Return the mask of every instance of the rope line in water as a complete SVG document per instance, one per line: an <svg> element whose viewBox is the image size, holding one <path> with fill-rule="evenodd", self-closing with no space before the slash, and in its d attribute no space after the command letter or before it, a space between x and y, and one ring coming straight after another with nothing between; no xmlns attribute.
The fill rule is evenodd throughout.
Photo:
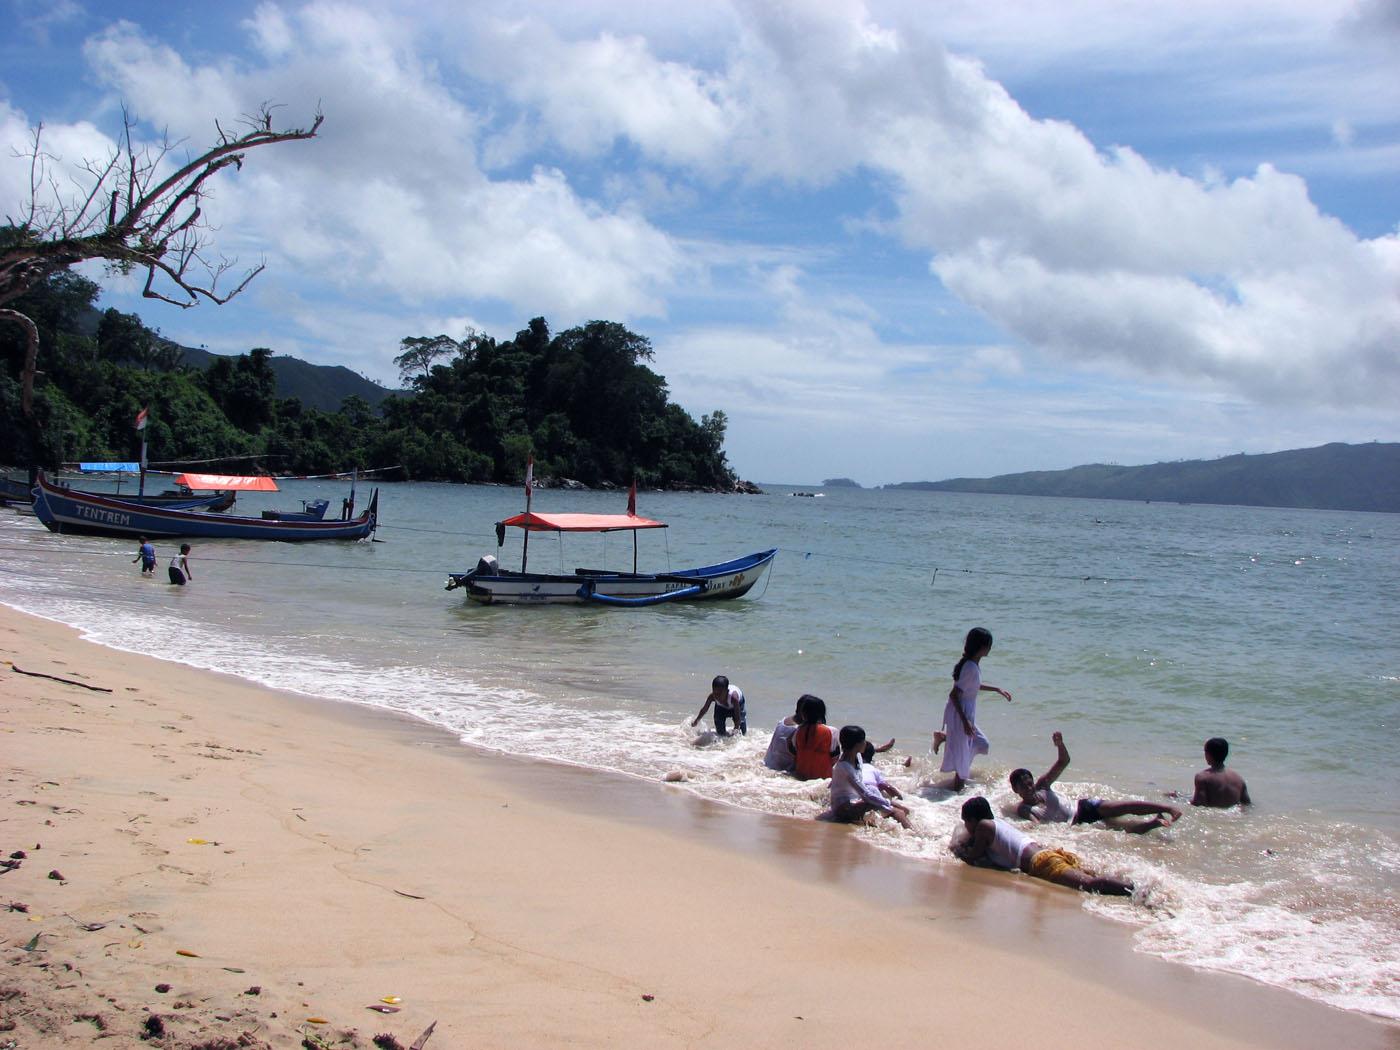
<svg viewBox="0 0 1400 1050"><path fill-rule="evenodd" d="M876 564L907 569L917 569L932 573L931 583L935 582L938 572L956 572L973 575L991 575L1024 578L1068 580L1072 581L1127 582L1141 583L1150 582L1146 577L1111 577L1096 575L1081 575L1019 572L1007 570L977 569L930 565L873 558L862 555L859 559L860 563ZM803 560L818 557L851 561L850 555L786 548L777 548L781 552L804 556Z"/></svg>

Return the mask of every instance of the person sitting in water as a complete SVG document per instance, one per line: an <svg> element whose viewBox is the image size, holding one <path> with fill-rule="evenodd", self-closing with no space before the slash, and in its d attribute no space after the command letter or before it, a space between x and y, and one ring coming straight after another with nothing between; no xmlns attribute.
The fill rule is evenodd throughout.
<svg viewBox="0 0 1400 1050"><path fill-rule="evenodd" d="M862 761L860 768L864 779L867 785L880 792L886 797L893 800L902 800L903 796L901 792L887 781L874 765L874 756L878 753L889 750L894 744L893 738L888 744L882 747L877 747L871 742L867 740L862 747L861 753Z"/></svg>
<svg viewBox="0 0 1400 1050"><path fill-rule="evenodd" d="M1216 737L1205 741L1204 753L1209 766L1195 775L1194 790L1190 803L1195 806L1221 808L1252 804L1245 781L1237 772L1225 769L1225 762L1229 752L1228 742L1224 738Z"/></svg>
<svg viewBox="0 0 1400 1050"><path fill-rule="evenodd" d="M1028 769L1020 768L1012 771L1009 777L1011 789L1022 799L1016 810L1018 816L1036 823L1051 823L1090 824L1131 815L1148 816L1152 819L1119 826L1129 833L1138 834L1169 825L1181 816L1181 810L1174 806L1139 800L1105 800L1097 798L1081 798L1072 808L1051 787L1071 762L1061 732L1052 733L1052 741L1058 752L1056 762L1036 781Z"/></svg>
<svg viewBox="0 0 1400 1050"><path fill-rule="evenodd" d="M867 745L865 731L859 726L850 725L842 728L839 735L841 754L831 773L830 798L830 810L833 820L844 823L861 823L867 813L876 812L895 820L907 829L912 829L908 808L889 796L902 797L898 791L888 784L879 786L884 779L863 761L863 751Z"/></svg>
<svg viewBox="0 0 1400 1050"><path fill-rule="evenodd" d="M694 728L713 704L715 729L718 736L730 736L727 725L731 719L741 734L746 735L747 731L746 712L746 704L743 692L737 686L731 685L728 678L723 675L717 675L712 682L712 687L703 706L690 724Z"/></svg>
<svg viewBox="0 0 1400 1050"><path fill-rule="evenodd" d="M954 854L971 865L998 867L1005 870L1018 870L1033 877L1082 891L1128 897L1134 891L1131 883L1105 876L1099 876L1084 868L1079 858L1068 850L1047 847L1033 840L1010 824L995 819L990 803L985 797L976 796L963 803L961 814L967 833L966 840L953 846Z"/></svg>
<svg viewBox="0 0 1400 1050"><path fill-rule="evenodd" d="M789 750L788 745L801 722L803 709L809 698L807 693L797 699L794 713L784 718L777 723L763 760L765 767L781 772L792 772L795 767L795 755Z"/></svg>
<svg viewBox="0 0 1400 1050"><path fill-rule="evenodd" d="M841 751L830 727L826 725L826 705L821 698L808 694L803 708L800 724L787 746L794 759L794 775L800 780L825 779L830 777L836 758Z"/></svg>

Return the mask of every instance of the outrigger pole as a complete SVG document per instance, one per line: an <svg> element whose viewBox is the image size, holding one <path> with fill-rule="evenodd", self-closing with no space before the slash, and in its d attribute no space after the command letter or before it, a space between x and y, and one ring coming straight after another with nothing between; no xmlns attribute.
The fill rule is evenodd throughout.
<svg viewBox="0 0 1400 1050"><path fill-rule="evenodd" d="M525 479L526 515L530 513L531 508L533 477L533 454L528 457ZM526 572L528 553L528 543L530 531L527 527L524 532L522 552L522 575Z"/></svg>

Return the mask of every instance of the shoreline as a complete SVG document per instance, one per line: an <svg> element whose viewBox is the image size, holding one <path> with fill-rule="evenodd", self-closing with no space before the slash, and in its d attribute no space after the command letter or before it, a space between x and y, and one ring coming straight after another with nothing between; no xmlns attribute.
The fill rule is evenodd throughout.
<svg viewBox="0 0 1400 1050"><path fill-rule="evenodd" d="M853 1037L843 1022L858 1007L862 1036L897 1045L927 1045L931 1031L949 1031L996 1046L1022 1042L1047 1022L1101 1046L1311 1046L1343 1038L1356 1047L1394 1046L1396 1027L1231 975L1206 973L1133 952L1126 931L1083 912L1077 896L998 873L957 868L952 876L856 841L839 827L747 812L635 778L499 755L461 745L453 734L395 712L274 691L233 677L79 641L76 630L0 606L0 655L26 669L112 687L111 695L4 671L6 784L0 824L6 854L48 839L0 883L5 901L27 902L29 913L0 911L9 986L24 989L0 1013L56 1047L91 1042L96 1022L60 1019L93 1012L133 1032L150 1009L185 1033L151 1045L249 1032L269 1046L297 1046L303 1027L330 1036L352 1026L362 1047L373 1033L392 1031L405 1046L436 1018L431 1046L639 1043L650 1045L841 1045ZM402 1013L378 1017L364 1008L387 994L403 996ZM835 1001L832 984L863 990L859 1003ZM1014 990L1026 1012L989 1009ZM21 950L36 932L41 953Z"/></svg>

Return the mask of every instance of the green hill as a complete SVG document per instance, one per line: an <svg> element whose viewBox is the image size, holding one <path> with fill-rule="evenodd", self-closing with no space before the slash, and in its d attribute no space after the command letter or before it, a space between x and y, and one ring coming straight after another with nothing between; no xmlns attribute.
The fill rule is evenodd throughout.
<svg viewBox="0 0 1400 1050"><path fill-rule="evenodd" d="M346 396L362 397L376 411L383 400L391 395L409 393L384 387L343 366L318 365L291 356L272 356L270 366L276 378L276 397L281 398L296 398L305 408L328 412L338 412ZM219 356L201 349L180 346L182 365L204 370Z"/></svg>
<svg viewBox="0 0 1400 1050"><path fill-rule="evenodd" d="M883 486L889 488L1047 496L1371 511L1400 512L1400 443L1373 443L1361 445L1334 443L1314 448L1255 455L1238 454L1214 460L1184 461L1137 466L1094 464L1057 471L1028 472L985 478L960 478L934 482L908 482Z"/></svg>

